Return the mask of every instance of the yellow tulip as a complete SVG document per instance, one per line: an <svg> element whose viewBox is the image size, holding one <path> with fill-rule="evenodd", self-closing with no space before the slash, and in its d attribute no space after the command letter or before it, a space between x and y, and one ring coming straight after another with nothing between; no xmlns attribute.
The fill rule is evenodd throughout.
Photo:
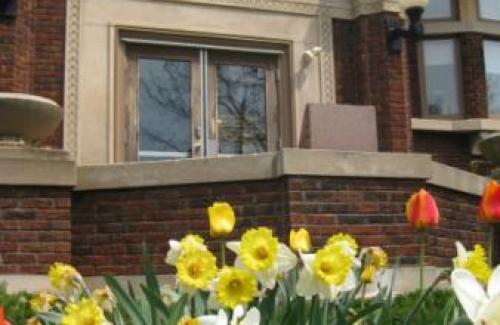
<svg viewBox="0 0 500 325"><path fill-rule="evenodd" d="M290 246L294 251L299 252L308 252L311 248L311 240L309 232L304 228L300 228L299 230L291 230L290 233L289 238Z"/></svg>
<svg viewBox="0 0 500 325"><path fill-rule="evenodd" d="M235 224L235 216L234 211L229 203L223 202L215 202L212 206L208 208L209 219L210 225L210 232L211 236L215 238L219 238L224 237L228 235L233 231Z"/></svg>

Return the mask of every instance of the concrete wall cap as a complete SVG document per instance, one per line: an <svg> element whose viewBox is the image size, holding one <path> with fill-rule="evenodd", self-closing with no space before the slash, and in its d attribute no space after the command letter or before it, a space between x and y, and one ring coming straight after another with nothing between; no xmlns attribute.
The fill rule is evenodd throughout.
<svg viewBox="0 0 500 325"><path fill-rule="evenodd" d="M70 160L67 152L55 149L42 149L26 147L0 147L0 185L39 186L64 186L73 187L76 183L76 167L74 161Z"/></svg>

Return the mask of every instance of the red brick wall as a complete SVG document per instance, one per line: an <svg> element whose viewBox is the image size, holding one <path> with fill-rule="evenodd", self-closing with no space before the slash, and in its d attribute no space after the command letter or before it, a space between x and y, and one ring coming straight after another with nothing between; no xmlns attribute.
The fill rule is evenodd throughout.
<svg viewBox="0 0 500 325"><path fill-rule="evenodd" d="M377 110L378 138L381 151L410 151L412 142L409 122L410 112L408 65L404 43L402 53L389 53L387 49L386 30L386 18L397 18L397 15L390 13L382 13L358 17L353 21L333 20L333 42L335 50L335 63L337 94L337 103L344 104L374 105Z"/></svg>
<svg viewBox="0 0 500 325"><path fill-rule="evenodd" d="M89 192L76 192L73 196L73 239L72 244L73 262L83 274L92 275L105 273L126 274L138 274L142 273L141 262L142 242L147 242L151 249L154 261L160 272L171 272L164 262L168 247L168 239L178 239L190 232L201 234L204 238L209 239L209 229L206 208L216 200L228 201L234 206L238 217L235 239L241 235L240 229L263 225L271 227L280 237L284 236L288 228L285 217L285 183L277 181L270 181L215 184L142 189ZM210 247L215 251L218 247L217 243L209 242Z"/></svg>
<svg viewBox="0 0 500 325"><path fill-rule="evenodd" d="M466 170L470 170L470 163L474 158L470 152L471 148L470 139L470 135L465 133L435 132L414 132L414 152L427 153L431 154L434 160L448 165Z"/></svg>
<svg viewBox="0 0 500 325"><path fill-rule="evenodd" d="M71 206L71 188L25 187L0 186L0 273L45 273L53 262L58 261L71 262L71 222L70 218Z"/></svg>
<svg viewBox="0 0 500 325"><path fill-rule="evenodd" d="M440 227L432 231L429 241L428 253L431 257L430 262L435 265L444 266L449 266L451 258L456 257L455 241L461 241L469 250L477 243L485 245L487 241L486 233L488 232L485 226L477 221L477 209L480 198L470 195L440 188L433 186L428 187L434 196L439 207L441 218L440 223Z"/></svg>
<svg viewBox="0 0 500 325"><path fill-rule="evenodd" d="M64 94L65 36L65 7L66 1L56 0L18 0L19 12L17 18L0 18L0 91L29 93L50 98L63 105ZM53 137L47 140L47 144L57 147L62 147L62 129L60 128Z"/></svg>
<svg viewBox="0 0 500 325"><path fill-rule="evenodd" d="M384 247L392 257L400 256L403 263L412 264L416 262L418 253L418 238L415 233L406 223L405 204L410 195L424 185L423 181L398 179L374 179L296 176L267 181L181 186L112 191L77 192L73 194L72 236L72 261L86 276L105 273L124 274L141 274L141 245L146 241L152 249L153 259L161 273L173 272L164 262L170 239L178 239L188 232L196 232L208 238L208 221L205 208L215 200L225 200L234 205L238 216L234 238L239 238L242 229L262 225L270 226L283 241L287 241L289 228L307 227L310 231L315 245L320 247L330 235L340 232L352 234L363 246L376 245ZM435 194L442 209L443 222L440 228L432 232L430 242L434 246L429 251L429 261L437 265L449 265L454 240L462 240L468 246L484 239L483 229L476 224L472 216L478 198L430 186L431 193ZM217 243L209 241L210 247L216 251Z"/></svg>

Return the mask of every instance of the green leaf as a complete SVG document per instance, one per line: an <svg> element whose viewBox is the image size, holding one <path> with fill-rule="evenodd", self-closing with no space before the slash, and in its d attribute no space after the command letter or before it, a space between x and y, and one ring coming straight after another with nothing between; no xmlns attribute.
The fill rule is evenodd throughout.
<svg viewBox="0 0 500 325"><path fill-rule="evenodd" d="M375 312L384 306L384 304L382 303L375 303L365 308L355 315L351 320L352 323L354 323L371 314Z"/></svg>
<svg viewBox="0 0 500 325"><path fill-rule="evenodd" d="M275 288L271 290L266 291L266 293L264 297L260 303L257 306L261 315L261 324L266 325L264 324L269 324L271 320L273 317L275 306L275 302L276 294L279 286L275 286Z"/></svg>
<svg viewBox="0 0 500 325"><path fill-rule="evenodd" d="M63 315L58 313L50 312L39 312L41 313L37 313L37 316L45 322L57 324L59 324Z"/></svg>
<svg viewBox="0 0 500 325"><path fill-rule="evenodd" d="M106 283L112 291L117 299L118 303L122 307L124 312L130 317L133 324L136 325L146 325L146 322L138 306L132 298L128 295L115 278L105 274L104 278Z"/></svg>
<svg viewBox="0 0 500 325"><path fill-rule="evenodd" d="M143 243L143 260L146 283L148 290L157 296L160 296L160 288L159 284L154 268L148 248L146 243ZM152 323L155 324L157 323L157 315L155 309L153 305L151 305L151 315Z"/></svg>
<svg viewBox="0 0 500 325"><path fill-rule="evenodd" d="M163 316L163 317L168 319L169 315L169 312L167 307L162 300L160 296L155 293L148 288L141 284L141 288L145 295L152 309L156 309L160 311Z"/></svg>
<svg viewBox="0 0 500 325"><path fill-rule="evenodd" d="M179 300L173 305L171 307L169 311L169 315L170 317L168 321L167 325L177 325L179 321L182 317L184 314L185 307L188 300L188 296L187 294L183 294Z"/></svg>

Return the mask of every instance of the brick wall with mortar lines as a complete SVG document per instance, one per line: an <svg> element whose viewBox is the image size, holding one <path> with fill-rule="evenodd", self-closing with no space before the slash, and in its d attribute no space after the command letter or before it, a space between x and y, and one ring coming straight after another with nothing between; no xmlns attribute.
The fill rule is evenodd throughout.
<svg viewBox="0 0 500 325"><path fill-rule="evenodd" d="M352 234L362 246L383 246L392 257L400 257L404 264L416 264L418 253L418 238L414 230L407 225L405 210L406 201L412 193L425 185L422 180L394 179L373 179L295 176L266 181L208 184L125 190L79 192L73 193L72 236L72 261L86 276L105 273L124 274L141 274L141 248L143 242L148 242L153 254L153 259L160 273L169 273L174 270L164 264L169 239L178 239L188 232L200 233L204 238L209 239L209 229L206 207L216 200L228 201L234 206L237 214L237 231L232 235L235 239L240 237L242 229L261 225L270 226L283 241L287 241L289 228L305 227L311 231L315 247L321 246L330 235L340 232ZM477 197L435 187L428 187L438 200L443 220L441 227L431 232L429 240L433 247L429 251L429 261L435 265L448 266L454 252L454 241L461 240L469 247L478 242L484 242L484 229L476 223L474 214L477 204ZM209 241L209 245L215 252L218 248L217 242Z"/></svg>
<svg viewBox="0 0 500 325"><path fill-rule="evenodd" d="M471 144L470 135L466 133L434 132L429 132L419 131L414 133L414 152L427 153L432 155L433 160L445 164L462 169L467 170L471 169L470 163L474 158L471 153Z"/></svg>
<svg viewBox="0 0 500 325"><path fill-rule="evenodd" d="M56 261L71 262L71 188L39 187L26 187L0 186L0 274L21 273L46 273L50 265Z"/></svg>
<svg viewBox="0 0 500 325"><path fill-rule="evenodd" d="M72 244L73 262L83 274L92 275L105 273L124 274L141 274L141 251L143 242L147 242L151 249L153 260L162 274L174 271L165 265L164 260L168 247L168 239L179 239L187 233L194 232L202 235L205 239L209 239L209 227L206 208L217 200L228 201L233 205L238 216L237 228L232 237L236 239L240 237L242 229L262 225L271 227L280 237L284 237L288 228L286 219L285 185L281 180L194 185L157 188L87 192L76 192L73 196L73 237ZM209 245L213 251L217 251L218 243L209 240Z"/></svg>

